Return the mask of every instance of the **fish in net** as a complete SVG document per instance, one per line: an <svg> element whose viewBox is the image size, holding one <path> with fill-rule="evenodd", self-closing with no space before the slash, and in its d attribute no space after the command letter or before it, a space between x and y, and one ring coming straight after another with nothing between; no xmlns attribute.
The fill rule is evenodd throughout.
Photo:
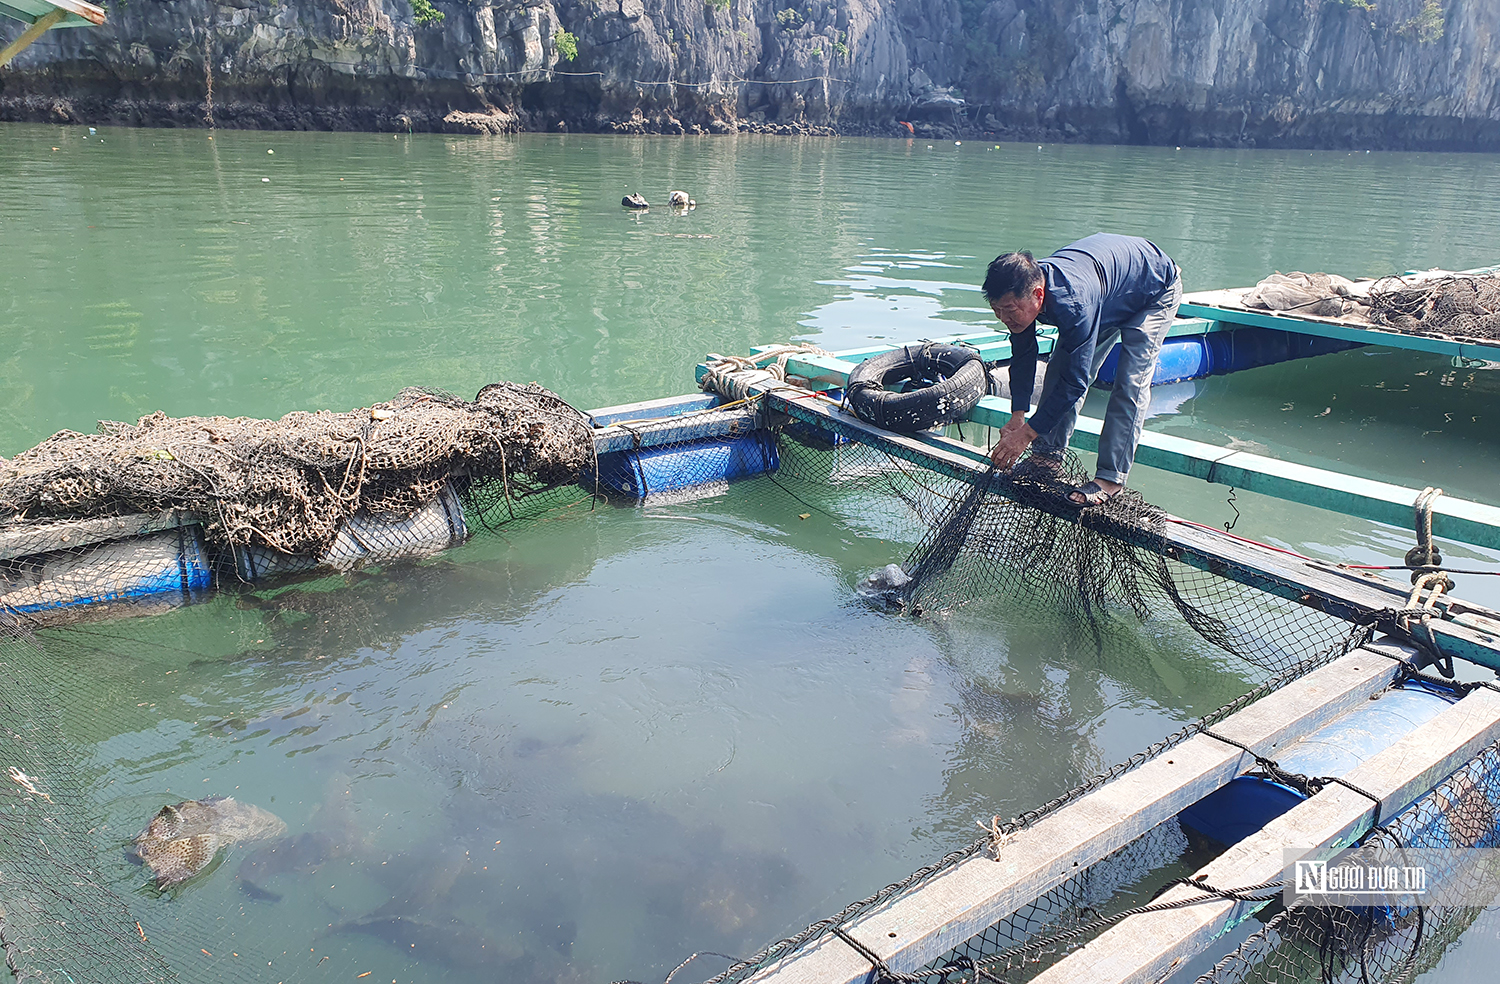
<svg viewBox="0 0 1500 984"><path fill-rule="evenodd" d="M1069 502L1067 493L1088 479L1081 462L1070 451L1054 466L1017 467L1011 475L991 470L957 491L897 572L886 569L862 585L862 593L916 613L956 610L990 597L1016 597L1030 604L1045 604L1070 616L1100 643L1105 623L1114 612L1128 612L1139 620L1173 612L1200 636L1221 649L1266 670L1281 671L1344 639L1349 625L1318 613L1293 610L1170 559L1163 534L1168 515L1129 488L1100 506L1081 509Z"/></svg>

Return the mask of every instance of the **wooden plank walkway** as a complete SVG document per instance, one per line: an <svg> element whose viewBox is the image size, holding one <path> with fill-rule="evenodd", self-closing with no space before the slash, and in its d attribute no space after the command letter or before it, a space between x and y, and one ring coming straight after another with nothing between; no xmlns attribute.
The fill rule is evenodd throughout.
<svg viewBox="0 0 1500 984"><path fill-rule="evenodd" d="M851 922L844 930L899 972L914 971L1009 915L1256 765L1247 754L1223 742L1200 734L1016 833L1002 849L998 860L976 855L889 904ZM1359 649L1269 695L1214 726L1217 732L1258 749L1273 750L1334 720L1388 686L1399 668L1391 658ZM829 935L794 958L762 971L750 980L780 984L850 984L867 979L872 965L840 938Z"/></svg>
<svg viewBox="0 0 1500 984"><path fill-rule="evenodd" d="M1178 315L1213 320L1232 326L1251 326L1271 328L1297 333L1451 356L1500 361L1500 341L1463 337L1437 337L1407 334L1359 321L1316 316L1296 311L1278 312L1249 308L1243 302L1243 296L1253 288L1243 287L1185 293ZM1400 276L1409 283L1446 276L1490 276L1500 273L1500 265L1456 272L1440 270L1406 272ZM1354 281L1353 293L1365 295L1377 280Z"/></svg>
<svg viewBox="0 0 1500 984"><path fill-rule="evenodd" d="M17 527L0 527L0 561L58 550L71 549L109 540L125 538L201 522L201 516L188 510L173 509L153 514L132 514L83 520L71 520Z"/></svg>
<svg viewBox="0 0 1500 984"><path fill-rule="evenodd" d="M1160 980L1185 960L1207 948L1213 940L1259 907L1255 904L1216 900L1176 910L1132 916L1033 980L1033 984L1111 984ZM1500 693L1480 688L1386 750L1366 761L1343 778L1380 799L1380 817L1394 817L1500 737ZM1305 849L1302 858L1327 859L1368 830L1374 818L1373 801L1341 785L1331 785L1235 846L1195 874L1222 888L1250 886L1282 878L1285 848ZM1165 893L1159 901L1172 901L1201 894L1183 886Z"/></svg>

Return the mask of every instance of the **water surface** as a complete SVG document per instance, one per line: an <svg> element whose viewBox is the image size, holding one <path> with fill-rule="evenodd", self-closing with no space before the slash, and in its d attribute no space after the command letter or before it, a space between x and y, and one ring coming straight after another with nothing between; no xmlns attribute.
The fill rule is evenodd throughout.
<svg viewBox="0 0 1500 984"><path fill-rule="evenodd" d="M906 621L869 610L852 591L862 574L904 556L915 530L890 503L847 498L823 511L761 481L697 502L641 509L582 505L417 565L231 595L168 615L49 634L49 653L66 668L66 715L118 844L173 798L229 793L281 814L303 850L285 863L242 849L175 898L137 891L142 874L116 855L105 872L183 974L271 980L488 979L474 956L515 980L659 979L695 949L743 954L970 841L976 820L1026 810L1247 689L1261 677L1175 626L1115 627L1099 647L1026 598L1002 600L981 619ZM460 137L126 130L0 127L0 157L13 188L0 210L0 333L0 453L11 454L58 430L151 413L277 416L290 410L365 405L412 384L470 394L494 379L537 380L583 408L688 392L699 359L768 342L811 341L830 349L992 327L976 287L991 256L1014 247L1043 252L1101 228L1150 236L1181 262L1189 289L1250 284L1272 270L1317 269L1357 276L1496 263L1500 160L1481 156L1229 151L781 138ZM1491 432L1500 415L1500 377L1421 354L1365 349L1159 391L1153 430L1485 500L1500 478ZM1240 493L1236 531L1321 557L1398 563L1411 533ZM1170 511L1216 525L1234 519L1224 489L1141 469L1132 482ZM691 213L621 211L628 190L660 202L676 187L700 201ZM1452 981L1495 944L1477 928L1450 955ZM1500 591L1469 577L1459 593L1495 605ZM1450 556L1493 567L1493 555L1456 546Z"/></svg>

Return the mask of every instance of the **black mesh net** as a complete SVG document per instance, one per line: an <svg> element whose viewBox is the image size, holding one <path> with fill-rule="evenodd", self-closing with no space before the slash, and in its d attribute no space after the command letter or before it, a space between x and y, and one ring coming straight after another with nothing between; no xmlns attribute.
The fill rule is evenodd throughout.
<svg viewBox="0 0 1500 984"><path fill-rule="evenodd" d="M1372 323L1411 334L1445 337L1473 338L1485 341L1500 340L1500 277L1456 275L1408 280L1400 277L1390 277L1378 281L1370 287L1368 320Z"/></svg>
<svg viewBox="0 0 1500 984"><path fill-rule="evenodd" d="M63 435L4 464L11 521L0 526L0 606L26 620L2 624L4 813L0 818L0 940L16 977L61 982L192 979L291 981L347 979L361 968L324 954L319 934L303 954L277 941L305 938L308 918L329 923L322 932L417 940L444 954L439 965L462 978L500 958L512 980L567 980L557 949L496 938L478 915L459 908L435 924L417 898L402 909L337 920L324 913L275 915L286 925L264 926L254 891L275 892L277 863L309 871L420 862L430 891L446 899L462 893L466 861L443 857L367 859L332 823L316 836L285 833L253 811L274 805L156 797L109 825L95 804L108 779L69 757L79 723L62 721L50 662L63 657L72 673L119 674L120 701L107 710L120 733L146 733L129 701L130 675L144 665L114 658L162 645L161 635L134 632L141 620L98 622L105 615L172 613L183 655L201 659L198 636L226 635L224 656L315 661L326 651L389 648L402 627L388 610L408 606L439 613L466 603L451 578L429 577L421 558L479 537L505 538L602 509L669 506L711 495L774 498L795 515L823 514L869 546L861 556L907 557L863 586L871 597L929 619L1004 620L1020 609L1050 609L1072 625L1082 648L1146 661L1141 633L1175 644L1197 635L1242 670L1249 691L1213 713L994 829L1003 835L1033 822L1343 652L1366 636L1343 620L1236 585L1167 558L1154 537L1169 519L1132 493L1081 516L1058 506L1062 490L1082 474L1071 458L1058 471L964 482L795 421L760 429L755 403L709 410L589 429L570 410L524 389L486 390L527 401L528 413L411 390L387 406L394 415L307 415L343 457L305 447L276 507L253 491L247 512L233 512L226 493L234 468L216 460L214 429L236 423L193 421L182 441L160 441L166 420L111 430L112 452L79 435ZM1096 906L1147 891L1190 863L1192 847L1170 824L1042 897L965 946L990 955L1086 919ZM123 851L165 806L186 815L156 833L188 891L210 880L231 844L281 844L282 860L242 849L233 877L250 885L230 917L208 906L157 905L161 869L137 870ZM981 850L983 839L736 965L714 980L741 980ZM369 425L400 421L407 412L445 436L437 453L410 433L412 472L394 476L399 440L378 460ZM125 493L107 462L122 446L135 478L186 483L193 493ZM435 964L415 957L383 972L420 980ZM263 447L270 439L252 422L230 445ZM144 905L109 888L151 881ZM60 464L56 456L71 445L88 449L85 465ZM272 513L293 519L285 534L271 534L262 519ZM463 434L471 427L504 427L504 441ZM235 729L234 720L205 715L195 727ZM283 636L274 656L258 645L273 631ZM328 816L346 789L330 789ZM261 489L241 474L241 489Z"/></svg>
<svg viewBox="0 0 1500 984"><path fill-rule="evenodd" d="M10 614L0 609L0 754L6 774L0 781L0 940L7 967L17 980L64 984L87 981L176 981L177 977L153 948L121 898L101 882L98 869L105 843L83 766L73 755L58 719L60 702L49 697L61 684L39 687L38 673L46 658L35 638Z"/></svg>
<svg viewBox="0 0 1500 984"><path fill-rule="evenodd" d="M1276 913L1267 924L1200 978L1198 984L1248 984L1252 982L1368 982L1382 984L1406 983L1435 965L1444 952L1485 910L1497 880L1493 862L1459 869L1469 885L1448 886L1453 893L1473 900L1470 905L1376 906L1342 907L1297 904ZM1500 807L1500 745L1492 745L1402 814L1368 834L1363 843L1395 849L1500 848L1500 827L1495 820Z"/></svg>

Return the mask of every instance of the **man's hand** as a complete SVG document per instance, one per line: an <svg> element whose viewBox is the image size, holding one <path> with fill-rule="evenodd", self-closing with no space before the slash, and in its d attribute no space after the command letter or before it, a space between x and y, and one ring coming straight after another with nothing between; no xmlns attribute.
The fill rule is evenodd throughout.
<svg viewBox="0 0 1500 984"><path fill-rule="evenodd" d="M1002 429L999 437L991 451L990 457L995 467L1008 471L1037 436L1037 432L1023 419L1017 424L1014 414L1012 418Z"/></svg>
<svg viewBox="0 0 1500 984"><path fill-rule="evenodd" d="M1007 421L1002 427L1002 431L1011 431L1025 424L1027 415L1023 412L1017 412L1011 414Z"/></svg>

